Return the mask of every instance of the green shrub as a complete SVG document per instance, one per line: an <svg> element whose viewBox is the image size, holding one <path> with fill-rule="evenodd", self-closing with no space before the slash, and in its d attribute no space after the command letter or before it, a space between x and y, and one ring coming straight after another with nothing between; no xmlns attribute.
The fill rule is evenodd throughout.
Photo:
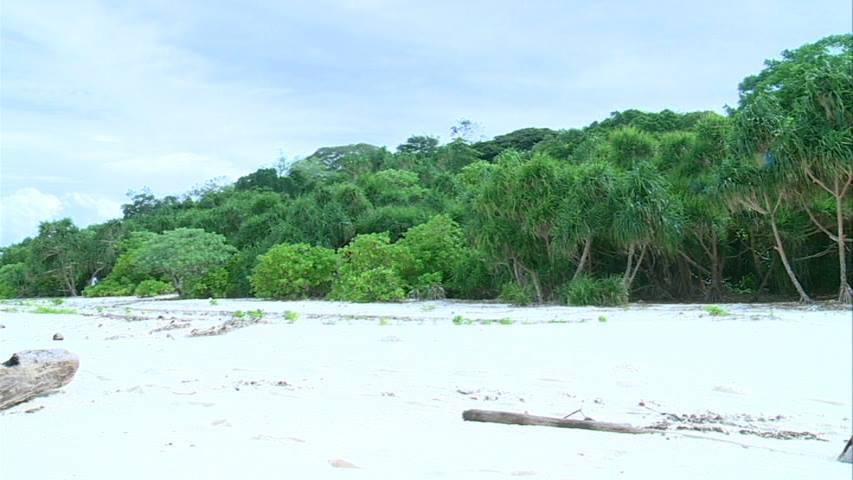
<svg viewBox="0 0 853 480"><path fill-rule="evenodd" d="M489 267L489 262L485 253L479 250L467 247L461 256L449 278L445 278L448 295L454 298L475 299L494 298L498 293L494 276Z"/></svg>
<svg viewBox="0 0 853 480"><path fill-rule="evenodd" d="M531 287L527 286L522 286L515 282L508 282L503 285L498 298L502 301L514 305L525 306L534 302L535 295Z"/></svg>
<svg viewBox="0 0 853 480"><path fill-rule="evenodd" d="M325 296L329 292L337 268L338 256L333 250L304 243L297 244L281 244L273 247L265 254L259 257L259 263L254 269L251 281L255 295L260 297L282 299L296 299Z"/></svg>
<svg viewBox="0 0 853 480"><path fill-rule="evenodd" d="M174 288L168 283L162 281L151 279L141 281L134 291L134 295L141 297L151 297L174 292Z"/></svg>
<svg viewBox="0 0 853 480"><path fill-rule="evenodd" d="M0 266L0 298L16 298L22 296L26 280L26 265L22 262Z"/></svg>
<svg viewBox="0 0 853 480"><path fill-rule="evenodd" d="M411 291L410 296L413 298L420 300L433 300L445 298L445 290L442 284L442 275L439 271L434 273L424 274L418 277Z"/></svg>
<svg viewBox="0 0 853 480"><path fill-rule="evenodd" d="M407 249L398 244L392 244L388 233L358 235L350 244L340 250L341 260L337 278L328 297L337 300L361 302L382 301L397 301L405 298L409 287L406 279L411 278L412 272L411 256Z"/></svg>
<svg viewBox="0 0 853 480"><path fill-rule="evenodd" d="M124 284L109 277L93 286L86 287L83 292L83 295L88 297L128 296L133 295L135 288L133 284Z"/></svg>
<svg viewBox="0 0 853 480"><path fill-rule="evenodd" d="M69 308L62 308L46 306L38 306L31 312L37 314L75 314L76 310Z"/></svg>
<svg viewBox="0 0 853 480"><path fill-rule="evenodd" d="M426 222L408 229L399 243L410 252L418 275L440 273L442 279L449 279L453 275L465 252L466 248L464 234L460 226L447 215L436 215Z"/></svg>
<svg viewBox="0 0 853 480"><path fill-rule="evenodd" d="M561 291L560 300L566 304L580 306L588 305L599 306L610 306L623 305L627 303L629 299L628 291L621 276L612 276L604 278L597 278L583 277L567 284Z"/></svg>
<svg viewBox="0 0 853 480"><path fill-rule="evenodd" d="M330 299L337 300L359 302L388 302L402 300L406 298L405 282L395 270L385 267L380 267L362 272L348 274L340 278L330 294Z"/></svg>
<svg viewBox="0 0 853 480"><path fill-rule="evenodd" d="M705 307L705 311L712 316L725 316L729 315L729 312L723 308L717 305L709 305Z"/></svg>
<svg viewBox="0 0 853 480"><path fill-rule="evenodd" d="M201 277L191 278L186 280L184 286L184 297L191 298L221 298L225 296L228 286L228 271L224 268L217 268L210 270Z"/></svg>

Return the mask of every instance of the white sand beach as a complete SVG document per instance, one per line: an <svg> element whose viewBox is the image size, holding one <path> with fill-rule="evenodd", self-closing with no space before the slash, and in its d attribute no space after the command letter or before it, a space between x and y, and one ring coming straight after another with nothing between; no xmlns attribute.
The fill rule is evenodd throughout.
<svg viewBox="0 0 853 480"><path fill-rule="evenodd" d="M850 310L790 305L722 305L729 315L711 317L701 305L632 305L628 308L514 307L496 303L416 302L397 304L186 300L70 299L59 307L76 313L36 314L35 309L49 300L0 303L0 356L27 349L64 348L80 357L80 368L72 382L58 392L0 412L0 478L56 479L281 478L411 479L422 478L496 479L521 477L558 479L652 478L663 479L850 479L852 466L835 460L853 429L853 335ZM464 422L460 414L470 407L560 417L583 418L647 426L670 419L670 428L662 433L633 435L566 429ZM263 310L261 321L214 336L188 335L234 318L234 312Z"/></svg>

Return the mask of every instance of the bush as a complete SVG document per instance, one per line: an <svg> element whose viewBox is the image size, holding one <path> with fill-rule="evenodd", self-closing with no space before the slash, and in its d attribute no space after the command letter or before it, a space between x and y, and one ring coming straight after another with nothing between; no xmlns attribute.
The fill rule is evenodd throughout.
<svg viewBox="0 0 853 480"><path fill-rule="evenodd" d="M495 279L491 270L486 256L481 250L466 248L462 254L450 277L445 280L449 296L454 298L473 299L493 298L499 293L496 287Z"/></svg>
<svg viewBox="0 0 853 480"><path fill-rule="evenodd" d="M5 264L0 269L0 298L14 298L22 296L22 292L26 279L26 268L24 263Z"/></svg>
<svg viewBox="0 0 853 480"><path fill-rule="evenodd" d="M629 297L628 291L621 276L612 276L598 279L594 278L584 277L569 283L563 287L560 300L566 304L580 306L588 305L597 306L614 306L627 304Z"/></svg>
<svg viewBox="0 0 853 480"><path fill-rule="evenodd" d="M224 268L237 250L227 242L224 236L199 229L189 228L177 228L156 236L144 242L137 252L136 262L140 265L145 265L158 275L171 280L173 285L182 298L188 296L195 297L222 296L227 285L227 273Z"/></svg>
<svg viewBox="0 0 853 480"><path fill-rule="evenodd" d="M174 292L174 288L169 284L159 280L150 279L140 282L134 290L134 295L141 297L151 297Z"/></svg>
<svg viewBox="0 0 853 480"><path fill-rule="evenodd" d="M261 256L251 278L252 287L256 296L267 298L286 299L295 299L324 296L329 292L337 268L338 256L333 250L304 243L297 244L281 244L273 247L265 254Z"/></svg>
<svg viewBox="0 0 853 480"><path fill-rule="evenodd" d="M442 284L442 274L438 272L435 273L425 274L419 276L414 285L410 294L410 297L420 300L435 300L445 298L445 290Z"/></svg>
<svg viewBox="0 0 853 480"><path fill-rule="evenodd" d="M83 292L83 295L87 297L98 297L121 296L129 296L134 294L134 285L121 283L113 278L109 277L93 286L86 287Z"/></svg>
<svg viewBox="0 0 853 480"><path fill-rule="evenodd" d="M531 287L519 285L517 282L508 282L503 285L498 298L502 301L515 305L524 306L531 304L535 298L535 294Z"/></svg>
<svg viewBox="0 0 853 480"><path fill-rule="evenodd" d="M225 297L228 286L229 274L225 267L211 270L201 277L187 280L184 289L184 297L191 298L220 298Z"/></svg>
<svg viewBox="0 0 853 480"><path fill-rule="evenodd" d="M391 244L388 232L378 234L366 234L355 237L351 243L339 251L341 260L337 278L329 295L330 299L361 302L380 301L393 301L405 299L409 285L406 280L412 276L412 263L411 256L407 249L398 244Z"/></svg>
<svg viewBox="0 0 853 480"><path fill-rule="evenodd" d="M705 307L705 311L712 316L725 316L729 315L729 312L723 308L717 305L709 305Z"/></svg>
<svg viewBox="0 0 853 480"><path fill-rule="evenodd" d="M437 272L445 279L449 279L454 273L463 256L466 252L464 235L460 226L447 215L436 215L425 223L410 228L399 243L411 252L418 275L429 274Z"/></svg>
<svg viewBox="0 0 853 480"><path fill-rule="evenodd" d="M380 267L365 271L344 275L335 285L330 295L330 299L358 302L372 302L376 301L383 302L398 301L406 298L406 286L404 281L396 271L387 267Z"/></svg>

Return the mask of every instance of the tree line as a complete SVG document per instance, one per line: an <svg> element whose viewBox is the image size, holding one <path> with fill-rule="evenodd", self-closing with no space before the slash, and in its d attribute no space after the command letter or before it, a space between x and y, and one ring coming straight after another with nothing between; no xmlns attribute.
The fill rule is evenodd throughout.
<svg viewBox="0 0 853 480"><path fill-rule="evenodd" d="M262 168L226 186L209 186L179 197L156 198L146 191L132 195L120 219L80 229L67 219L41 223L38 235L0 250L0 297L75 295L151 295L175 291L185 297L324 298L359 301L392 301L407 298L499 298L515 303L621 304L633 298L662 301L787 298L808 302L820 296L851 302L850 232L853 163L853 35L835 35L784 53L739 85L739 104L724 113L622 110L580 129L525 128L481 142L468 138L472 124L464 121L452 129L452 141L442 144L434 137L413 136L394 151L366 144L322 148L307 158L276 168Z"/></svg>

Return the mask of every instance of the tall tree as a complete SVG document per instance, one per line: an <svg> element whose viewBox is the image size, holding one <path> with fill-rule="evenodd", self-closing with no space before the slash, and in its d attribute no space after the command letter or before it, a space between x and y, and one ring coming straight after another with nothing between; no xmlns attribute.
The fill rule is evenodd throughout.
<svg viewBox="0 0 853 480"><path fill-rule="evenodd" d="M850 302L852 293L847 277L846 251L850 240L845 233L845 217L850 218L851 209L845 207L853 182L853 34L831 36L791 51L783 51L781 60L768 60L764 70L757 75L746 78L740 86L742 107L746 108L759 102L767 107L755 111L775 127L766 134L763 145L753 145L754 149L769 156L795 177L803 206L816 226L836 244L839 266L839 302ZM820 195L829 195L834 204L834 225L826 226L810 209L813 198Z"/></svg>

